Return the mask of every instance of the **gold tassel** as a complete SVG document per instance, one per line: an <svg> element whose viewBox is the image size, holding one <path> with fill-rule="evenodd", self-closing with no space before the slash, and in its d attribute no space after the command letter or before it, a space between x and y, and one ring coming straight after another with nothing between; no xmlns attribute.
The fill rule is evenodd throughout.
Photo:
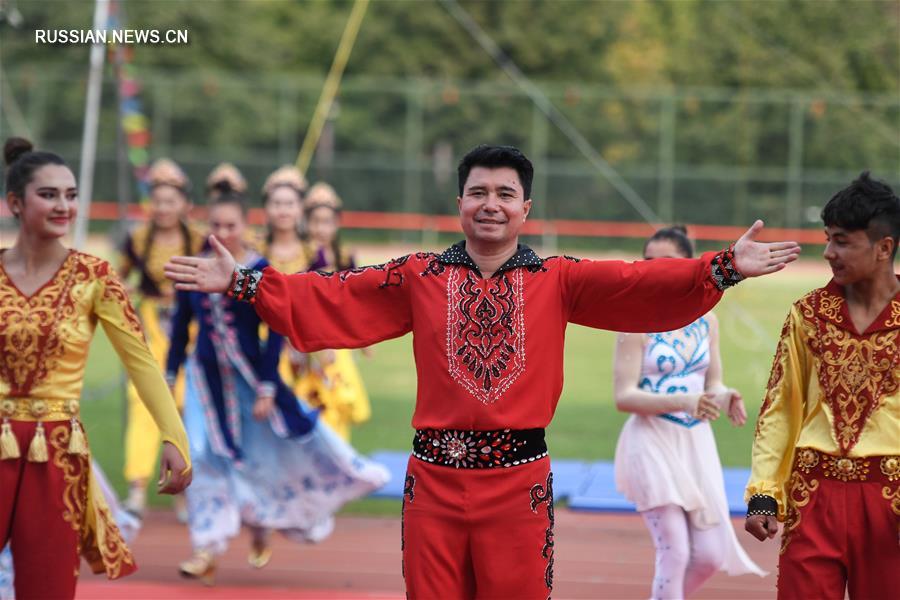
<svg viewBox="0 0 900 600"><path fill-rule="evenodd" d="M8 419L5 419L0 427L0 460L16 459L21 456L17 440L11 429Z"/></svg>
<svg viewBox="0 0 900 600"><path fill-rule="evenodd" d="M35 463L43 463L48 461L48 453L46 440L42 423L38 421L34 436L30 444L27 457L27 461Z"/></svg>
<svg viewBox="0 0 900 600"><path fill-rule="evenodd" d="M73 416L71 423L71 433L68 448L68 454L79 455L85 456L89 454L85 436L83 429L78 421Z"/></svg>

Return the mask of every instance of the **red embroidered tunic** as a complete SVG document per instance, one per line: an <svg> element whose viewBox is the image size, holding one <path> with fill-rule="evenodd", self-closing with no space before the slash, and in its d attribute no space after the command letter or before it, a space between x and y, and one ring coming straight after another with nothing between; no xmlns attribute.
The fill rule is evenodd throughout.
<svg viewBox="0 0 900 600"><path fill-rule="evenodd" d="M684 326L710 310L719 300L723 289L741 276L730 270L730 254L722 267L722 254L709 253L698 259L663 259L633 263L583 260L566 257L540 258L525 245L489 279L484 279L460 242L441 254L425 253L404 256L381 265L338 272L285 275L267 267L255 289L256 308L262 319L302 350L363 347L412 332L418 382L416 407L412 422L415 428L491 430L545 428L552 419L563 386L563 351L566 326L570 322L596 328L635 332L668 331Z"/></svg>

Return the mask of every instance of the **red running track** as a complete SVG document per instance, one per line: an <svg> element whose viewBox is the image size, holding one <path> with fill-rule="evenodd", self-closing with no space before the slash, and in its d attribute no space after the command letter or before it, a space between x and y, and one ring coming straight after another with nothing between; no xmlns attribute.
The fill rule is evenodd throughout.
<svg viewBox="0 0 900 600"><path fill-rule="evenodd" d="M83 569L77 595L79 599L226 599L320 599L325 600L404 599L403 581L400 572L400 521L394 518L340 517L334 534L320 545L299 545L278 537L273 539L274 555L268 567L253 571L245 560L250 538L243 532L219 561L215 587L207 588L198 582L181 579L177 573L177 563L191 555L187 531L169 512L150 512L138 540L132 545L140 568L135 575L112 583ZM596 598L627 599L647 598L653 567L653 547L639 516L632 514L586 513L559 508L556 512L554 599ZM747 551L770 575L764 578L753 576L729 577L721 573L713 577L695 597L709 599L751 599L774 598L778 539L761 544L740 530L741 520L735 520L738 536Z"/></svg>

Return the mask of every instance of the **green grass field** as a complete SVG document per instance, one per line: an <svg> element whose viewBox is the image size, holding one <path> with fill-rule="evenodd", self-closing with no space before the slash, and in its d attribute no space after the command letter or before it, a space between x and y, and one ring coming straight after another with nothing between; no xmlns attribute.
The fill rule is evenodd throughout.
<svg viewBox="0 0 900 600"><path fill-rule="evenodd" d="M827 280L827 272L816 268L812 262L760 280L749 281L728 291L716 310L721 322L723 359L726 384L742 391L746 401L751 420L744 428L736 429L723 418L714 424L723 465L748 466L754 418L759 408L780 328L791 302ZM570 325L567 338L564 391L548 435L548 443L554 458L612 459L618 433L627 415L616 411L612 398L612 354L615 334ZM379 449L409 450L412 438L411 419L415 395L415 377L410 335L375 346L373 358L357 358L371 397L373 412L372 420L355 430L352 441L360 451L367 453ZM115 354L99 328L88 364L83 406L83 416L95 455L120 493L124 493L124 482L121 475L124 413L124 391L122 370ZM393 514L400 510L398 503L370 500L350 506L350 511Z"/></svg>

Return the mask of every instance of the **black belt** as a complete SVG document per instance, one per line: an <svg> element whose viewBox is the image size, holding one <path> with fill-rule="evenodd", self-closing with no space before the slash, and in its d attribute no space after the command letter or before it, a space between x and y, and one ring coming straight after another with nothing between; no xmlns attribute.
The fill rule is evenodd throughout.
<svg viewBox="0 0 900 600"><path fill-rule="evenodd" d="M547 456L547 447L544 437L545 429L537 429L480 431L447 429L417 429L413 442L413 456L428 463L459 468L477 469L482 468L512 467L531 462Z"/></svg>

